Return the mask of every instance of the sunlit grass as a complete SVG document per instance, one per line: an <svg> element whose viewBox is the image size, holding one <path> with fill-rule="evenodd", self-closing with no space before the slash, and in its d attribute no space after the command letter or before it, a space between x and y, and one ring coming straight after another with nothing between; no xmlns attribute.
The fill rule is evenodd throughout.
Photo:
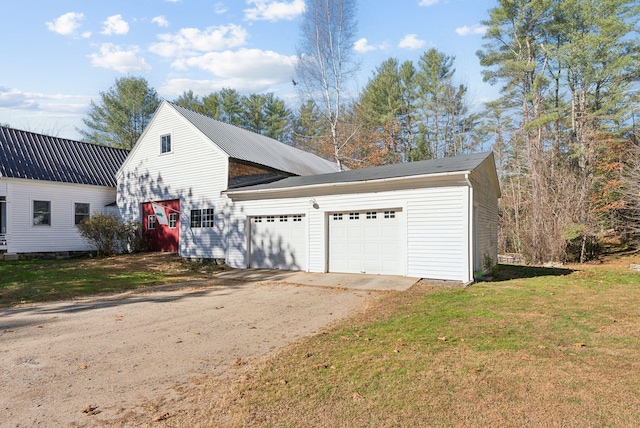
<svg viewBox="0 0 640 428"><path fill-rule="evenodd" d="M216 266L193 265L169 254L152 256L143 254L97 259L37 260L21 261L0 261L0 306L68 299L80 296L131 290L149 286L200 278L221 268Z"/></svg>

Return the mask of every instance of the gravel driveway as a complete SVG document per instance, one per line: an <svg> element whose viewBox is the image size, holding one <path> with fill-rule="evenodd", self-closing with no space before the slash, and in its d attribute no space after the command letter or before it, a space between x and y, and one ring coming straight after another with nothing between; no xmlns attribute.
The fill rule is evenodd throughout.
<svg viewBox="0 0 640 428"><path fill-rule="evenodd" d="M230 368L267 355L290 342L322 330L325 326L363 307L374 294L364 291L301 286L271 282L249 282L221 279L148 292L0 310L0 426L17 427L48 426L93 426L108 425L128 414L151 421L155 411L144 404L155 400L170 403L176 396L176 386L204 376L224 375Z"/></svg>

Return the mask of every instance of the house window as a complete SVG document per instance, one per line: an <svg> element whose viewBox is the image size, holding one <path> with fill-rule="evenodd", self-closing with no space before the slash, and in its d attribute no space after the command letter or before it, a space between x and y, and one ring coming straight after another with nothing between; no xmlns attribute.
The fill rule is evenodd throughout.
<svg viewBox="0 0 640 428"><path fill-rule="evenodd" d="M395 218L395 211L385 211L384 214L384 218L387 219L391 218Z"/></svg>
<svg viewBox="0 0 640 428"><path fill-rule="evenodd" d="M366 219L376 219L377 217L377 212L366 212Z"/></svg>
<svg viewBox="0 0 640 428"><path fill-rule="evenodd" d="M78 225L84 220L90 217L90 204L86 203L74 203L74 225Z"/></svg>
<svg viewBox="0 0 640 428"><path fill-rule="evenodd" d="M212 208L202 209L202 227L214 227L214 209Z"/></svg>
<svg viewBox="0 0 640 428"><path fill-rule="evenodd" d="M172 151L171 139L171 135L164 135L162 136L161 137L161 153L168 153Z"/></svg>
<svg viewBox="0 0 640 428"><path fill-rule="evenodd" d="M206 209L201 209L191 210L191 219L190 224L191 228L210 227L214 227L214 208L208 208Z"/></svg>
<svg viewBox="0 0 640 428"><path fill-rule="evenodd" d="M37 201L33 200L33 225L51 225L51 201Z"/></svg>
<svg viewBox="0 0 640 428"><path fill-rule="evenodd" d="M202 227L202 211L199 209L194 209L196 210L191 210L190 223L190 227L193 228L198 228Z"/></svg>
<svg viewBox="0 0 640 428"><path fill-rule="evenodd" d="M359 213L355 213L351 212L353 213L349 213L349 219L352 220L358 220L359 218Z"/></svg>
<svg viewBox="0 0 640 428"><path fill-rule="evenodd" d="M156 218L155 215L148 215L147 222L147 226L148 230L152 230L155 229Z"/></svg>
<svg viewBox="0 0 640 428"><path fill-rule="evenodd" d="M169 228L176 228L177 222L177 213L170 213L169 216L168 220L169 222Z"/></svg>

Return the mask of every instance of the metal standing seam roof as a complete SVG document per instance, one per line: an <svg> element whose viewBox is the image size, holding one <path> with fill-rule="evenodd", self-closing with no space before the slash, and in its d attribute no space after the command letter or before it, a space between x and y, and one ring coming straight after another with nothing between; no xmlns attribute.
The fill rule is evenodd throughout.
<svg viewBox="0 0 640 428"><path fill-rule="evenodd" d="M116 187L116 173L128 154L127 150L103 146L24 131L6 127L0 127L0 177L6 177L103 186Z"/></svg>
<svg viewBox="0 0 640 428"><path fill-rule="evenodd" d="M230 194L255 191L265 191L317 185L329 185L341 183L348 183L426 175L472 171L493 154L491 151L482 153L468 154L445 158L389 165L317 175L285 178L271 183L236 188L225 193Z"/></svg>
<svg viewBox="0 0 640 428"><path fill-rule="evenodd" d="M270 138L214 119L169 102L165 101L169 104L232 158L265 166L281 171L297 175L304 176L334 172L339 171L336 163L328 161L317 156L285 144Z"/></svg>

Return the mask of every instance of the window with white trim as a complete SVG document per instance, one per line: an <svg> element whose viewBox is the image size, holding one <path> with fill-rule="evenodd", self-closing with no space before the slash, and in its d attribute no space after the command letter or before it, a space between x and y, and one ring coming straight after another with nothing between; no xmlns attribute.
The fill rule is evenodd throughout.
<svg viewBox="0 0 640 428"><path fill-rule="evenodd" d="M352 220L358 220L359 218L359 213L355 212L351 212L353 213L349 213L349 219Z"/></svg>
<svg viewBox="0 0 640 428"><path fill-rule="evenodd" d="M169 224L169 228L176 228L177 222L177 213L170 213L168 219Z"/></svg>
<svg viewBox="0 0 640 428"><path fill-rule="evenodd" d="M78 225L84 220L90 218L90 204L86 203L74 203L74 225Z"/></svg>
<svg viewBox="0 0 640 428"><path fill-rule="evenodd" d="M33 200L33 225L37 226L46 225L51 225L51 201L41 201Z"/></svg>
<svg viewBox="0 0 640 428"><path fill-rule="evenodd" d="M214 212L214 208L207 208L205 209L199 209L191 210L190 227L195 228L214 227L215 223Z"/></svg>
<svg viewBox="0 0 640 428"><path fill-rule="evenodd" d="M257 216L253 218L254 223L260 223L262 222L262 218L261 216Z"/></svg>
<svg viewBox="0 0 640 428"><path fill-rule="evenodd" d="M284 215L286 216L280 216L279 219L280 222L287 222L288 220L288 216Z"/></svg>
<svg viewBox="0 0 640 428"><path fill-rule="evenodd" d="M214 209L212 208L202 209L202 227L214 227L215 222L214 215Z"/></svg>
<svg viewBox="0 0 640 428"><path fill-rule="evenodd" d="M333 215L333 219L334 221L339 220L343 220L343 214L341 213L334 213Z"/></svg>
<svg viewBox="0 0 640 428"><path fill-rule="evenodd" d="M167 153L172 152L171 134L166 134L168 135L163 135L159 138L161 138L161 153Z"/></svg>
<svg viewBox="0 0 640 428"><path fill-rule="evenodd" d="M377 217L377 212L366 212L366 219L376 219Z"/></svg>
<svg viewBox="0 0 640 428"><path fill-rule="evenodd" d="M302 217L304 216L301 215L293 215L292 218L293 218L293 222L300 222L302 221Z"/></svg>
<svg viewBox="0 0 640 428"><path fill-rule="evenodd" d="M266 222L275 222L275 216L266 216Z"/></svg>
<svg viewBox="0 0 640 428"><path fill-rule="evenodd" d="M147 222L147 228L148 230L152 230L155 229L156 220L156 216L154 215L148 215Z"/></svg>
<svg viewBox="0 0 640 428"><path fill-rule="evenodd" d="M391 218L395 218L395 211L385 211L384 214L384 218L387 219Z"/></svg>

